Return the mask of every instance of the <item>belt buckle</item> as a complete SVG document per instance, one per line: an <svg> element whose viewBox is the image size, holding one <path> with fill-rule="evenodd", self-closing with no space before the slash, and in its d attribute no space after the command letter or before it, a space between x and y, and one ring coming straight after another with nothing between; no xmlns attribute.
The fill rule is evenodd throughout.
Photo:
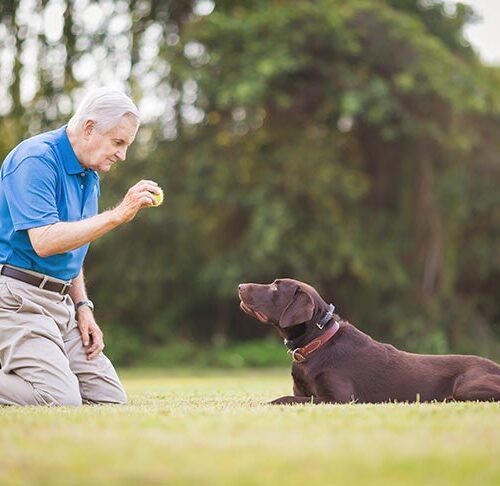
<svg viewBox="0 0 500 486"><path fill-rule="evenodd" d="M61 295L66 295L69 291L69 287L70 289L72 281L68 281L64 283L62 288L60 292Z"/></svg>

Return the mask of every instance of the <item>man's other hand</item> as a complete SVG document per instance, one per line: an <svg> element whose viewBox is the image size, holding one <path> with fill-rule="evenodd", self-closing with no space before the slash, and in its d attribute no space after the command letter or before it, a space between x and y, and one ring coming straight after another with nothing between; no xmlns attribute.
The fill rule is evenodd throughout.
<svg viewBox="0 0 500 486"><path fill-rule="evenodd" d="M83 343L86 349L87 359L90 360L96 357L104 348L103 334L96 322L92 311L87 307L82 306L78 311L78 325Z"/></svg>

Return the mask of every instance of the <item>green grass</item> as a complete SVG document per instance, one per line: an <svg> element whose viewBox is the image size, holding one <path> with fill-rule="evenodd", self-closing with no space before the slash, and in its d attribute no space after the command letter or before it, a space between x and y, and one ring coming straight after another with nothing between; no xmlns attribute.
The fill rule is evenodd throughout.
<svg viewBox="0 0 500 486"><path fill-rule="evenodd" d="M136 485L143 484L244 485L263 484L284 485L421 484L479 485L500 484L500 403L394 404L372 405L266 406L265 401L290 392L291 384L288 370L256 371L177 372L166 371L126 371L122 376L130 401L129 405L73 408L0 408L0 484L105 484Z"/></svg>

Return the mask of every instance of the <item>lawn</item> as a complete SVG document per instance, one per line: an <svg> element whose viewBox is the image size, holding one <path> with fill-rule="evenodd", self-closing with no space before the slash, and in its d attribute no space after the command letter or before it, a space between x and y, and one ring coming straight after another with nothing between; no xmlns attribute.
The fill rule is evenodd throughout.
<svg viewBox="0 0 500 486"><path fill-rule="evenodd" d="M265 405L265 401L290 392L291 384L288 370L253 371L132 371L121 373L129 397L130 405L71 408L0 408L0 484L83 484L129 485L150 484L236 485L270 484L276 485L355 484L500 485L500 403L393 404L373 405L311 405L274 407Z"/></svg>

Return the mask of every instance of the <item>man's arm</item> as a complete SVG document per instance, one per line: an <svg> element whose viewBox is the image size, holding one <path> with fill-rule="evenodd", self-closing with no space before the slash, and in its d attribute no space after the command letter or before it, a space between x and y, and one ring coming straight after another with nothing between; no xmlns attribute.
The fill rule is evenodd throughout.
<svg viewBox="0 0 500 486"><path fill-rule="evenodd" d="M76 311L76 316L78 325L83 343L86 348L87 359L91 360L99 354L104 348L103 334L95 320L93 312L87 305L82 305ZM83 268L75 279L73 279L69 294L75 304L83 300L88 300L84 279Z"/></svg>
<svg viewBox="0 0 500 486"><path fill-rule="evenodd" d="M75 304L81 301L89 300L87 294L84 279L83 268L78 275L78 276L73 279L70 287L69 294ZM82 311L84 307L90 311L89 307L83 306Z"/></svg>
<svg viewBox="0 0 500 486"><path fill-rule="evenodd" d="M143 180L130 188L122 202L113 209L81 221L71 222L61 222L36 228L29 229L28 234L34 250L41 258L73 250L93 241L120 225L131 221L140 209L155 205L154 194L159 194L158 184L152 181Z"/></svg>

